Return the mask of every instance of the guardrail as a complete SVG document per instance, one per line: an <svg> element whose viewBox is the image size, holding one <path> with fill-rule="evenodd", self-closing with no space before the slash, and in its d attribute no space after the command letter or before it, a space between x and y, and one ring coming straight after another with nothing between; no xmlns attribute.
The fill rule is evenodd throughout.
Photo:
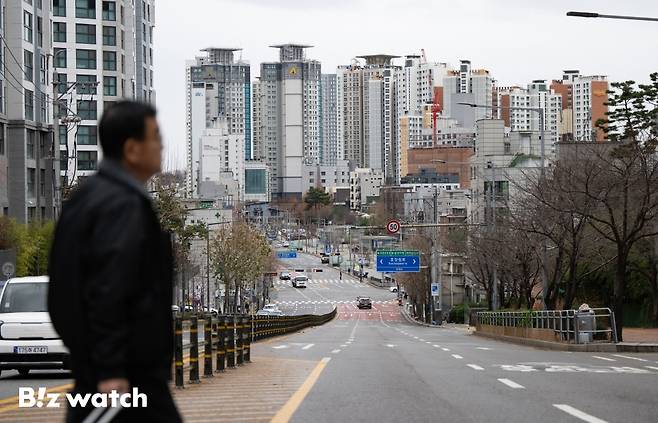
<svg viewBox="0 0 658 423"><path fill-rule="evenodd" d="M477 312L476 329L485 333L489 332L494 334L519 337L536 338L549 341L579 344L583 344L595 342L612 342L617 343L616 326L614 313L608 308L596 308L581 311L577 310L553 310L512 312L508 311L494 312Z"/></svg>
<svg viewBox="0 0 658 423"><path fill-rule="evenodd" d="M203 360L203 377L213 377L213 373L222 372L226 369L233 369L251 361L251 343L263 339L301 330L307 327L321 325L333 319L336 314L336 307L332 312L322 315L278 316L224 315L215 316L207 315L193 315L186 319L180 314L174 315L174 364L172 377L175 383L176 388L184 388L186 352L189 371L188 382L192 384L200 383L200 359ZM203 341L199 340L199 322L203 323ZM184 332L189 333L189 342L184 344ZM215 360L213 366L213 351Z"/></svg>

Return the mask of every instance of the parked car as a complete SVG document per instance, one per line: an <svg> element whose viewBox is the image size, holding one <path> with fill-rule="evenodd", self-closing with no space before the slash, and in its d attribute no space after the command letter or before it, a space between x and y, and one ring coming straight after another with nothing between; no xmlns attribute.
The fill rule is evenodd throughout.
<svg viewBox="0 0 658 423"><path fill-rule="evenodd" d="M173 305L171 306L172 312L178 312L180 311L180 307L177 305Z"/></svg>
<svg viewBox="0 0 658 423"><path fill-rule="evenodd" d="M398 292L398 288L395 286L393 286L389 288L389 291L393 293L397 293Z"/></svg>
<svg viewBox="0 0 658 423"><path fill-rule="evenodd" d="M69 369L69 353L53 326L47 308L48 276L14 278L7 281L0 297L0 370L16 369L23 376L27 375L31 369Z"/></svg>
<svg viewBox="0 0 658 423"><path fill-rule="evenodd" d="M330 262L330 258L328 256L325 256L321 257L321 263L324 264L329 264Z"/></svg>
<svg viewBox="0 0 658 423"><path fill-rule="evenodd" d="M292 286L296 288L306 288L308 279L308 277L304 275L298 275L293 278L292 282Z"/></svg>
<svg viewBox="0 0 658 423"><path fill-rule="evenodd" d="M372 309L372 302L370 298L366 297L357 297L357 307L360 309Z"/></svg>
<svg viewBox="0 0 658 423"><path fill-rule="evenodd" d="M281 280L290 280L291 278L291 276L289 272L281 272L279 278Z"/></svg>
<svg viewBox="0 0 658 423"><path fill-rule="evenodd" d="M218 316L219 312L216 308L211 307L210 310L210 314L213 316ZM208 313L208 309L205 305L203 308L204 313Z"/></svg>

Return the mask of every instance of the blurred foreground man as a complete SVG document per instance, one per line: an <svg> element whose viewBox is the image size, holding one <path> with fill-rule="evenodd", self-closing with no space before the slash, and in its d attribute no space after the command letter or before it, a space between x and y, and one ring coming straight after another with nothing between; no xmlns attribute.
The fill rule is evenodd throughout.
<svg viewBox="0 0 658 423"><path fill-rule="evenodd" d="M163 233L145 186L149 178L160 171L162 145L155 111L150 105L126 101L116 104L105 112L99 125L100 142L105 157L96 175L90 177L76 189L64 206L55 234L50 263L49 308L53 323L71 353L72 370L75 381L74 393L92 393L131 392L135 388L147 396L147 408L122 408L110 422L181 422L167 383L172 357L173 335L171 312L172 290L172 260L169 237ZM89 406L82 408L68 408L67 422L81 422L92 412L91 419L84 421L96 421L107 411Z"/></svg>

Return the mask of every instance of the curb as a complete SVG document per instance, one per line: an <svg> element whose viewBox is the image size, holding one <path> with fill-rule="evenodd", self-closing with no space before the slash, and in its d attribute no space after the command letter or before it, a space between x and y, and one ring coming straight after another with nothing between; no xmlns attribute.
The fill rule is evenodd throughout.
<svg viewBox="0 0 658 423"><path fill-rule="evenodd" d="M579 352L618 352L617 345L609 343L601 344L565 344L534 339L510 337L511 336L495 335L474 331L474 335L505 342L539 348L541 349L562 351Z"/></svg>
<svg viewBox="0 0 658 423"><path fill-rule="evenodd" d="M418 321L412 318L404 309L404 304L401 308L400 306L400 312L403 317L410 323L415 324L421 326L438 329L441 328L445 328L441 325L433 325Z"/></svg>

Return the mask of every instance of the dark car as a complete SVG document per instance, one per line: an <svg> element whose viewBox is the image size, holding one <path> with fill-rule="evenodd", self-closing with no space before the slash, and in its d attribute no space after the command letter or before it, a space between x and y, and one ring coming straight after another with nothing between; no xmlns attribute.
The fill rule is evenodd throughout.
<svg viewBox="0 0 658 423"><path fill-rule="evenodd" d="M331 259L327 256L323 256L321 259L321 263L324 264L329 264L330 260Z"/></svg>
<svg viewBox="0 0 658 423"><path fill-rule="evenodd" d="M360 309L372 309L372 302L370 298L366 297L357 297L357 307Z"/></svg>

